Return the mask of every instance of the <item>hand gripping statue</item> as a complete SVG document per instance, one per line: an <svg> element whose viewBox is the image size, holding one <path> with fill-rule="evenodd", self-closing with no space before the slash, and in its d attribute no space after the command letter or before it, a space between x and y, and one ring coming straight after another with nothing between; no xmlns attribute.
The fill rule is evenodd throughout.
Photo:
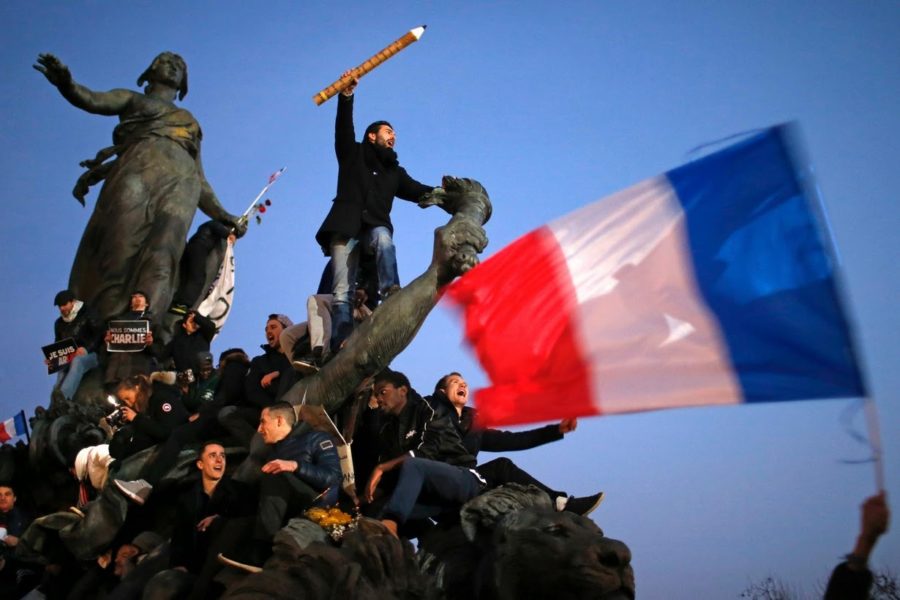
<svg viewBox="0 0 900 600"><path fill-rule="evenodd" d="M147 290L150 305L162 313L169 307L177 281L177 268L191 223L197 207L211 218L235 228L240 236L247 226L224 209L204 176L200 152L202 134L199 124L190 113L174 104L175 96L181 99L187 94L187 73L185 61L176 54L165 52L157 56L137 80L138 86L147 84L143 94L125 89L95 92L75 82L68 68L51 54L40 54L34 68L42 73L72 105L94 114L118 116L119 122L113 133L113 146L101 150L94 159L82 163L88 170L78 181L72 194L82 203L90 185L104 181L95 209L85 230L70 275L70 287L79 298L91 303L105 319L124 309L132 289Z"/></svg>

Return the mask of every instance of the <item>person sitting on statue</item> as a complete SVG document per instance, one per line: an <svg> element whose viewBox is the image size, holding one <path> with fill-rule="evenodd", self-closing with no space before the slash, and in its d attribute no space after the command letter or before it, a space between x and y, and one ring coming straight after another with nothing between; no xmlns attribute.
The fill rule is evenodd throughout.
<svg viewBox="0 0 900 600"><path fill-rule="evenodd" d="M158 358L163 352L154 334L155 329L154 316L149 304L147 293L141 290L134 290L131 295L129 308L111 321L147 321L147 331L143 343L143 349L129 352L108 352L108 356L104 381L108 386L113 386L118 382L133 375L140 374L148 375L157 369L158 363ZM114 340L112 332L108 329L103 340L108 344Z"/></svg>
<svg viewBox="0 0 900 600"><path fill-rule="evenodd" d="M192 368L198 353L203 352L209 352L211 342L216 333L216 326L213 321L193 310L188 310L185 315L180 321L172 340L166 345L165 353L173 362L175 371L184 372Z"/></svg>
<svg viewBox="0 0 900 600"><path fill-rule="evenodd" d="M16 506L16 494L12 485L5 482L0 482L0 591L0 598L20 598L37 583L37 573L30 569L26 569L26 565L17 560L14 556L15 550L20 538L31 523L31 518L20 508Z"/></svg>
<svg viewBox="0 0 900 600"><path fill-rule="evenodd" d="M183 59L170 51L159 54L137 80L138 87L146 84L143 94L122 88L98 93L75 82L68 68L52 54L40 54L34 67L74 106L90 113L119 117L119 122L113 133L113 146L100 151L95 158L84 162L88 170L79 180L73 193L82 204L90 185L104 181L93 213L83 234L70 276L73 291L93 306L104 319L114 315L133 289L140 288L152 294L148 302L163 312L170 306L176 283L177 267L185 246L188 230L198 208L210 218L234 228L239 237L246 231L246 223L223 208L205 177L201 159L202 129L191 113L174 105L175 98L183 99L188 90L187 66Z"/></svg>
<svg viewBox="0 0 900 600"><path fill-rule="evenodd" d="M366 127L362 142L355 141L353 117L353 93L358 81L350 70L342 76L353 79L338 98L335 132L335 150L339 166L337 192L330 210L315 237L326 256L332 256L333 280L333 320L330 349L335 354L352 331L352 291L361 252L375 256L379 291L382 300L400 287L390 214L395 197L420 203L436 189L416 181L399 164L394 148L396 136L393 127L386 121L377 121Z"/></svg>
<svg viewBox="0 0 900 600"><path fill-rule="evenodd" d="M297 419L294 407L285 402L277 402L261 411L258 431L263 441L270 449L262 468L257 516L252 541L233 555L219 555L223 563L250 572L259 572L271 550L272 539L277 531L282 528L288 518L295 516L314 506L332 506L337 503L342 477L340 462L335 443L330 435L316 430L294 431Z"/></svg>
<svg viewBox="0 0 900 600"><path fill-rule="evenodd" d="M395 487L381 510L382 522L394 535L398 535L398 528L408 521L436 517L460 507L483 490L486 482L475 469L476 459L464 446L445 409L432 405L411 388L408 378L403 374L386 368L374 377L374 392L379 408L387 417L379 433L379 462L372 472L366 486L365 497L368 502L373 503L383 476L395 469L399 470Z"/></svg>
<svg viewBox="0 0 900 600"><path fill-rule="evenodd" d="M200 477L193 485L179 496L172 536L169 568L157 574L148 582L145 594L150 597L187 597L206 598L213 577L221 567L216 558L219 553L233 551L241 529L230 526L235 518L252 515L256 508L249 487L234 480L226 472L227 458L224 447L216 441L207 441L200 449L196 463Z"/></svg>
<svg viewBox="0 0 900 600"><path fill-rule="evenodd" d="M53 304L59 308L60 317L54 323L55 342L73 338L77 347L70 363L58 372L56 387L66 400L71 400L77 391L84 374L99 366L98 353L103 335L103 326L95 310L77 298L71 290L63 290L56 294Z"/></svg>
<svg viewBox="0 0 900 600"><path fill-rule="evenodd" d="M573 431L577 426L577 419L565 419L559 423L524 431L512 432L476 426L477 410L466 406L469 396L468 384L459 372L452 372L438 379L433 395L430 400L449 409L450 418L457 430L467 450L477 458L479 451L498 452L524 450L562 439L564 435ZM494 488L507 483L535 486L547 493L558 512L563 510L586 516L598 507L604 497L603 491L584 497L573 497L561 491L553 490L524 471L507 458L503 457L479 465L477 469L487 482L487 488Z"/></svg>
<svg viewBox="0 0 900 600"><path fill-rule="evenodd" d="M254 425L259 421L260 411L280 398L283 389L291 381L281 376L292 369L287 357L281 352L280 338L284 329L294 324L286 315L273 313L268 316L265 327L266 344L262 344L263 354L252 358L244 383L245 395L241 404L226 407L219 415L219 420L240 445L247 446L255 431Z"/></svg>
<svg viewBox="0 0 900 600"><path fill-rule="evenodd" d="M186 315L189 309L196 307L204 300L202 296L213 279L223 260L227 243L236 241L236 235L230 227L218 220L209 220L198 227L196 231L187 242L180 261L179 272L179 284L169 311L175 314Z"/></svg>
<svg viewBox="0 0 900 600"><path fill-rule="evenodd" d="M157 381L152 382L146 375L138 374L129 377L120 382L116 390L116 395L120 403L123 424L117 429L109 443L109 455L118 460L124 459L140 451L166 440L174 428L187 421L188 415L182 404L179 392L174 386Z"/></svg>

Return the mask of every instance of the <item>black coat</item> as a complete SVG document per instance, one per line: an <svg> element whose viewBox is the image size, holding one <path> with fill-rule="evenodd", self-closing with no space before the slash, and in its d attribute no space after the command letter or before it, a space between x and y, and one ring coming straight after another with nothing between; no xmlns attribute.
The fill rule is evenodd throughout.
<svg viewBox="0 0 900 600"><path fill-rule="evenodd" d="M339 165L337 191L331 208L316 235L316 239L326 256L330 255L330 245L334 233L346 238L357 238L362 230L384 225L393 233L390 217L394 196L409 201L416 201L433 189L411 178L402 167L384 168L377 158L374 145L366 141L356 143L352 114L353 96L339 95L335 131L335 150Z"/></svg>
<svg viewBox="0 0 900 600"><path fill-rule="evenodd" d="M399 415L386 417L379 435L381 446L379 457L380 462L408 453L415 457L425 458L467 468L475 467L475 456L466 449L457 430L451 422L449 413L445 408L430 403L413 390L409 389L406 404Z"/></svg>
<svg viewBox="0 0 900 600"><path fill-rule="evenodd" d="M97 313L88 304L83 304L73 321L67 322L60 317L54 323L55 341L59 341L73 337L78 347L83 347L89 352L96 352L99 348L105 333L104 326Z"/></svg>
<svg viewBox="0 0 900 600"><path fill-rule="evenodd" d="M458 415L446 395L438 391L431 399L433 404L440 405L448 410L450 419L456 428L467 451L476 456L482 450L490 452L500 452L524 450L562 439L564 435L560 432L558 424L552 424L529 430L513 432L489 428L485 429L480 428L475 425L477 411L469 407L463 407L462 414Z"/></svg>
<svg viewBox="0 0 900 600"><path fill-rule="evenodd" d="M248 403L260 409L268 407L278 399L278 395L280 383L292 370L291 364L287 358L280 350L276 350L264 343L261 347L265 353L253 358L245 379L245 396ZM262 377L276 370L282 374L270 385L266 388L262 387L261 382Z"/></svg>
<svg viewBox="0 0 900 600"><path fill-rule="evenodd" d="M173 386L167 385L154 381L152 393L148 401L147 410L138 414L132 421L118 430L110 441L109 452L112 457L121 460L142 450L166 440L177 426L187 422L188 414L182 403L179 390Z"/></svg>

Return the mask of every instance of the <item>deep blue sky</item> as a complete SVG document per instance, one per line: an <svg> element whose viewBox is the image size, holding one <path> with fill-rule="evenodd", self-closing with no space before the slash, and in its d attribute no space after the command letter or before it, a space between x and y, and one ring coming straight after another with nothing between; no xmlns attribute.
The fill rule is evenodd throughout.
<svg viewBox="0 0 900 600"><path fill-rule="evenodd" d="M476 178L486 186L494 202L488 256L520 235L568 211L683 163L690 148L731 134L788 120L800 121L843 262L848 299L881 418L889 498L900 498L895 472L898 459L898 289L900 156L900 4L892 1L638 2L247 3L229 2L3 2L1 6L0 169L8 209L0 224L0 332L0 418L47 402L52 380L44 372L39 347L52 339L53 294L65 287L72 258L97 194L92 192L85 210L69 195L83 160L109 144L115 119L84 114L67 103L31 66L38 52L56 52L78 81L96 90L128 87L161 50L178 51L188 62L191 90L183 103L203 125L205 173L225 206L240 213L271 172L286 164L288 172L271 191L272 211L238 244L236 309L213 349L261 344L265 314L282 311L302 321L305 298L316 286L324 262L313 238L333 196L336 174L332 143L335 102L316 108L310 96L408 29L427 22L427 34L413 46L361 81L357 99L357 130L376 119L389 118L397 129L399 157L412 176L436 184L443 173ZM631 546L640 598L736 598L749 582L774 574L811 593L853 543L861 499L875 491L872 467L842 464L867 453L843 431L841 416L850 401L811 401L762 406L680 410L584 420L564 442L518 454L516 461L553 486L579 495L603 489L609 496L593 517L608 534ZM411 347L394 362L423 391L448 370L460 370L477 386L485 377L460 344L461 328L451 312L438 308ZM397 201L394 212L401 278L407 282L428 265L433 229L444 222L444 213ZM900 566L900 536L894 527L875 552L874 565Z"/></svg>

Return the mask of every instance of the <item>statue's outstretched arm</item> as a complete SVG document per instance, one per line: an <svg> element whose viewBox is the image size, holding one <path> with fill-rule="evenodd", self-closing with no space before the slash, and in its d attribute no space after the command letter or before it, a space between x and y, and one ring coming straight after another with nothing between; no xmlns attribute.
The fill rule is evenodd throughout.
<svg viewBox="0 0 900 600"><path fill-rule="evenodd" d="M466 179L445 178L443 186L448 194L443 207L453 214L448 224L436 230L432 262L425 272L398 292L392 295L348 338L346 346L315 376L303 379L293 386L282 398L296 406L304 402L321 406L332 413L352 394L360 381L386 367L411 341L438 300L442 287L477 264L477 255L487 246L487 238L482 226L490 215L491 205L486 192L479 182Z"/></svg>
<svg viewBox="0 0 900 600"><path fill-rule="evenodd" d="M201 157L201 151L198 149L196 160L201 183L201 188L198 206L201 211L210 218L221 222L231 226L235 231L238 237L243 236L247 229L247 222L230 213L223 207L205 176L203 169Z"/></svg>
<svg viewBox="0 0 900 600"><path fill-rule="evenodd" d="M110 116L122 114L137 93L126 89L116 89L106 92L95 92L79 84L74 81L68 68L55 56L51 54L39 54L37 61L33 68L42 73L60 92L71 104L90 113Z"/></svg>

